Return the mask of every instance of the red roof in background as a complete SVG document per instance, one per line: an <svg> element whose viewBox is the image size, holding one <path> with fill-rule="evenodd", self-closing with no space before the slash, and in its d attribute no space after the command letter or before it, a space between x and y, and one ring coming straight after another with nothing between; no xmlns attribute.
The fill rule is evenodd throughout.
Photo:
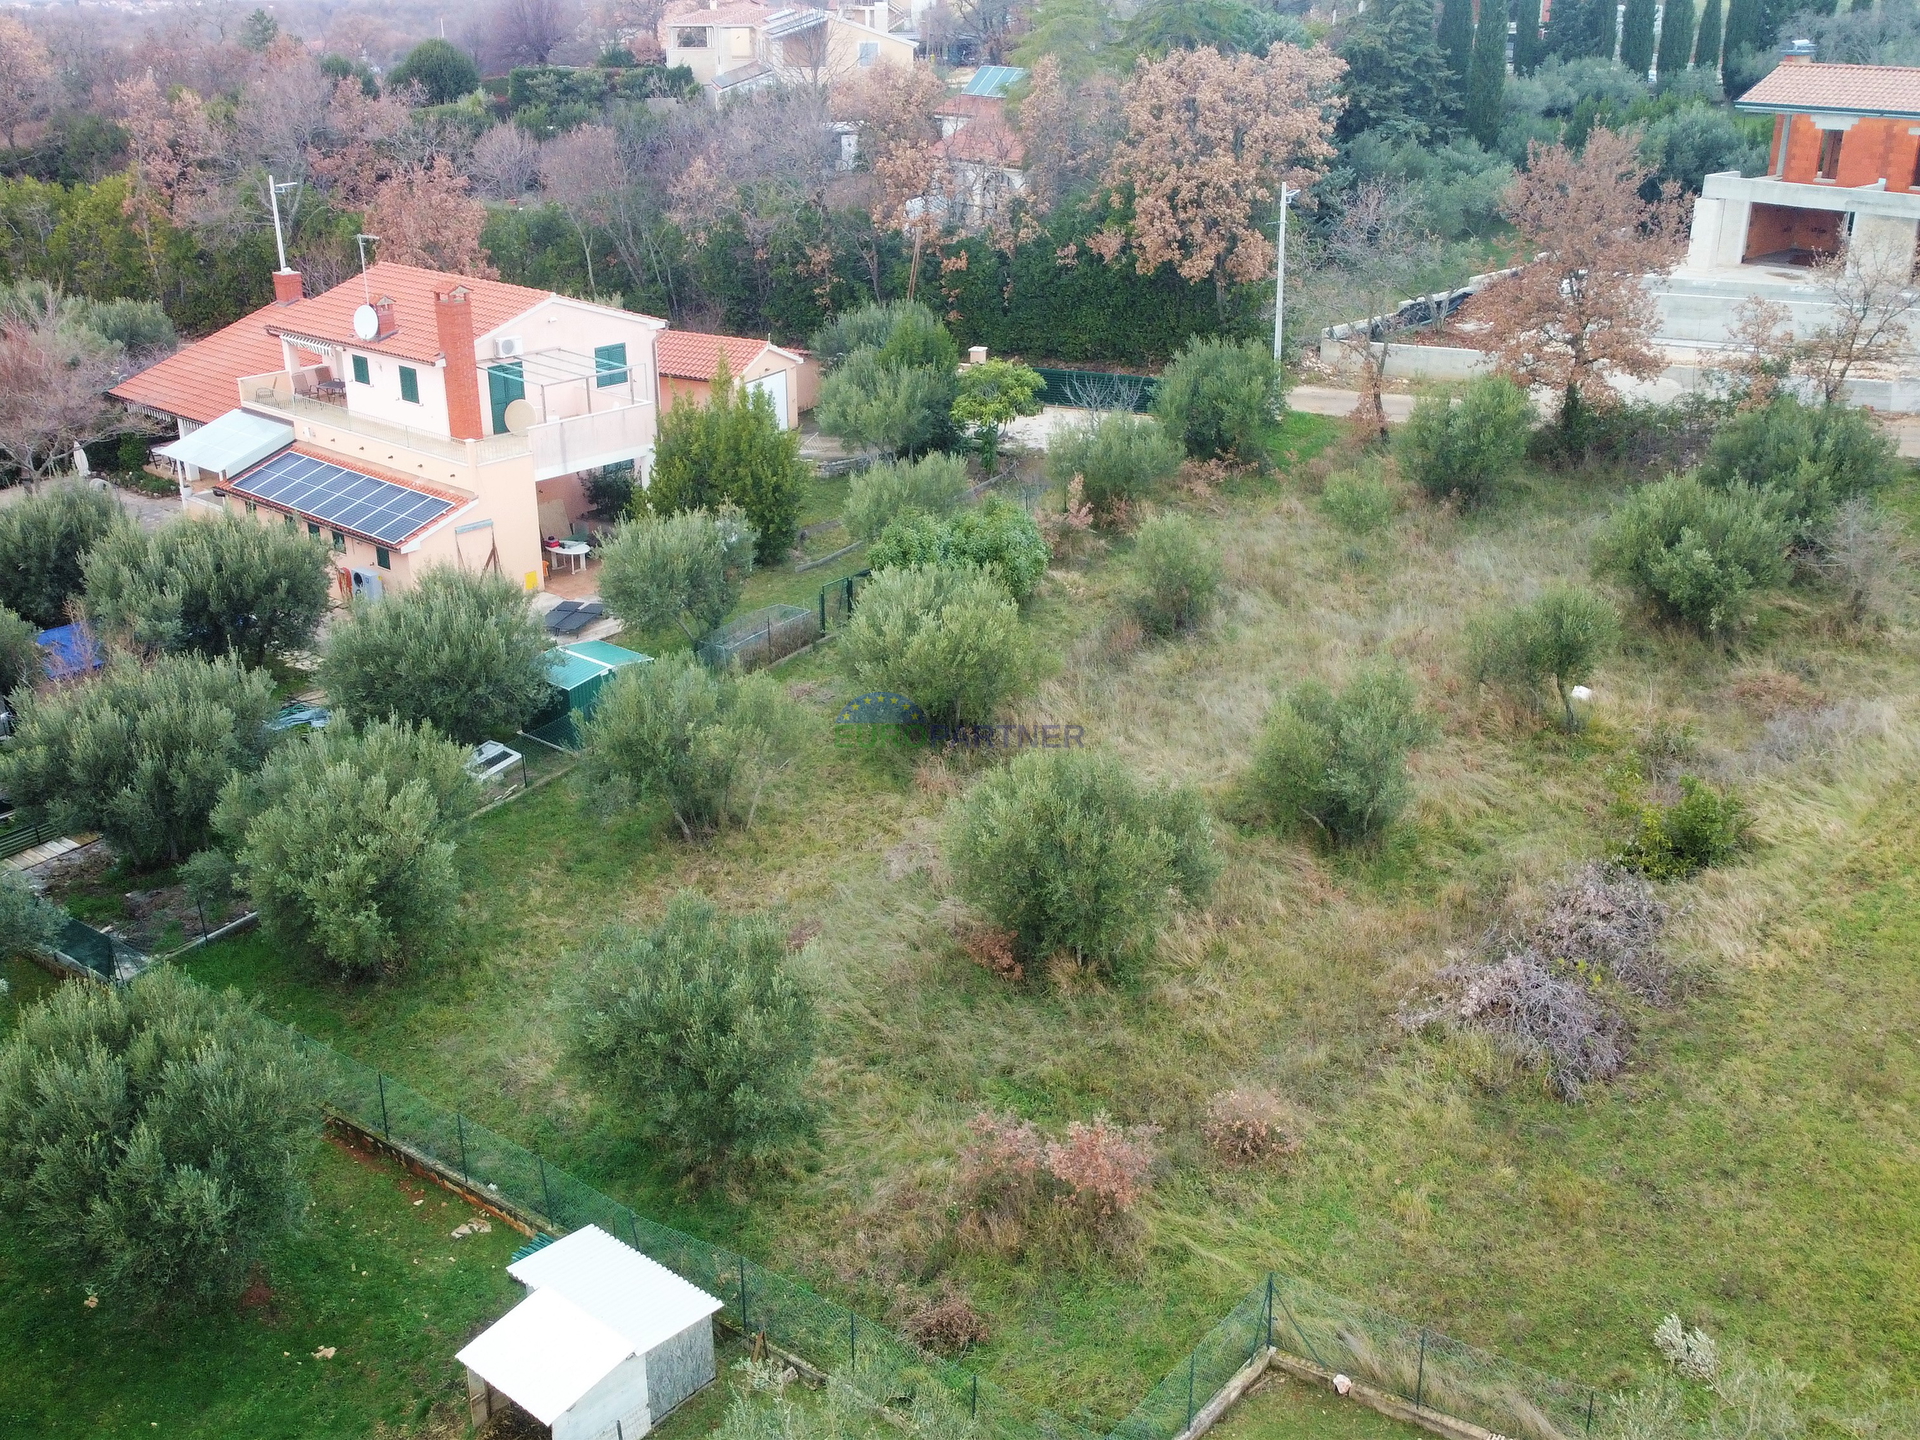
<svg viewBox="0 0 1920 1440"><path fill-rule="evenodd" d="M283 356L280 339L268 333L263 322L272 306L230 325L129 377L107 392L118 399L204 424L236 408L239 404L238 377L282 370Z"/></svg>
<svg viewBox="0 0 1920 1440"><path fill-rule="evenodd" d="M1821 112L1920 119L1920 67L1788 62L1782 63L1738 99L1737 109L1758 111Z"/></svg>
<svg viewBox="0 0 1920 1440"><path fill-rule="evenodd" d="M737 377L770 346L767 341L687 331L669 328L656 335L656 362L659 374L667 377L711 381L717 372L719 356L725 354L730 372Z"/></svg>
<svg viewBox="0 0 1920 1440"><path fill-rule="evenodd" d="M1000 115L1004 112L1005 102L1003 97L956 93L948 96L935 109L933 113L938 116L962 117L971 120Z"/></svg>
<svg viewBox="0 0 1920 1440"><path fill-rule="evenodd" d="M467 289L474 336L479 337L550 298L552 292L381 261L368 269L364 281L358 276L318 296L260 312L270 333L308 336L360 350L430 363L440 356L434 307L436 294L462 285ZM374 301L392 298L397 329L392 335L374 342L360 341L353 332L352 316L371 296Z"/></svg>
<svg viewBox="0 0 1920 1440"><path fill-rule="evenodd" d="M971 121L937 144L934 151L946 160L1015 169L1023 168L1024 146L1018 134L995 115Z"/></svg>
<svg viewBox="0 0 1920 1440"><path fill-rule="evenodd" d="M776 8L753 0L729 0L715 8L708 8L703 5L680 6L663 14L663 23L674 25L758 26L785 7Z"/></svg>

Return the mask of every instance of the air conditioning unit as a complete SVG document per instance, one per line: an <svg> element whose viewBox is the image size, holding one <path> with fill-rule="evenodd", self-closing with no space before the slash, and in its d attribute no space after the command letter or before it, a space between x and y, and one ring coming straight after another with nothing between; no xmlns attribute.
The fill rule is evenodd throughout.
<svg viewBox="0 0 1920 1440"><path fill-rule="evenodd" d="M519 337L497 337L495 341L495 353L498 358L511 358L521 356L523 349L523 340Z"/></svg>

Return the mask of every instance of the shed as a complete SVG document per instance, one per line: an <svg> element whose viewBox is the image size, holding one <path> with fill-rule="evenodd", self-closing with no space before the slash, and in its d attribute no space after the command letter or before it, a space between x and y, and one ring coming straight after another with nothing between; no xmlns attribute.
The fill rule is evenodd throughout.
<svg viewBox="0 0 1920 1440"><path fill-rule="evenodd" d="M462 1350L457 1357L467 1369L471 1416L477 1427L511 1401L548 1428L553 1440L635 1440L716 1376L711 1320L723 1303L595 1226L587 1226L512 1263L508 1272L532 1293Z"/></svg>
<svg viewBox="0 0 1920 1440"><path fill-rule="evenodd" d="M549 681L567 697L566 713L591 714L597 704L600 691L610 677L620 669L636 664L648 663L651 657L602 641L580 641L549 651L548 674Z"/></svg>
<svg viewBox="0 0 1920 1440"><path fill-rule="evenodd" d="M735 383L766 393L772 405L781 430L797 427L806 389L801 377L807 357L764 341L667 328L656 337L656 364L658 375L658 404L663 415L680 398L702 405L707 404L722 356Z"/></svg>

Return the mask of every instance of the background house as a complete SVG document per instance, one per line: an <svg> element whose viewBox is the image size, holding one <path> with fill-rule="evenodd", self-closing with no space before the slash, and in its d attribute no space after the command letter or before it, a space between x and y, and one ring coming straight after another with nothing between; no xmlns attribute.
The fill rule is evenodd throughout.
<svg viewBox="0 0 1920 1440"><path fill-rule="evenodd" d="M812 363L799 353L774 346L769 342L668 328L660 333L656 343L660 410L664 415L677 399L687 398L703 405L708 400L722 355L735 382L768 394L782 429L796 428L809 389L803 384L804 372Z"/></svg>
<svg viewBox="0 0 1920 1440"><path fill-rule="evenodd" d="M879 1L830 8L767 5L754 0L711 0L668 8L659 22L658 38L668 66L685 65L713 98L758 84L828 84L878 65L912 65L920 47L910 11Z"/></svg>
<svg viewBox="0 0 1920 1440"><path fill-rule="evenodd" d="M605 468L634 468L643 484L652 458L657 411L654 341L664 321L525 287L384 263L318 296L306 297L298 273L277 273L275 303L124 381L111 392L121 400L174 419L183 439L157 452L175 463L188 510L212 506L306 529L332 543L342 593L376 594L389 585L405 588L424 565L440 563L495 569L534 590L544 584L543 534L574 527L589 513L585 478Z"/></svg>

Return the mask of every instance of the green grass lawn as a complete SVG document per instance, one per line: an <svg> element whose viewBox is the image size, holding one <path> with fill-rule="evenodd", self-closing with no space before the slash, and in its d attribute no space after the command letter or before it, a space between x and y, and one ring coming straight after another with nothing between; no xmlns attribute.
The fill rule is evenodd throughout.
<svg viewBox="0 0 1920 1440"><path fill-rule="evenodd" d="M1210 1440L1416 1440L1429 1432L1389 1419L1354 1400L1341 1398L1331 1391L1276 1372L1271 1372L1209 1432Z"/></svg>
<svg viewBox="0 0 1920 1440"><path fill-rule="evenodd" d="M1233 599L1206 634L1178 645L1142 646L1110 622L1130 546L1121 538L1049 577L1030 615L1047 671L1020 716L1075 723L1142 774L1199 785L1214 804L1226 870L1210 908L1173 925L1152 963L1112 984L1005 985L969 962L950 935L956 909L939 853L940 818L966 767L820 749L750 831L685 848L655 811L607 813L570 776L476 822L461 847L470 878L455 958L374 986L342 987L248 936L191 957L190 968L558 1161L644 1213L745 1250L886 1321L948 1284L968 1294L994 1329L969 1362L1026 1396L1102 1426L1121 1416L1268 1268L1282 1269L1537 1366L1604 1387L1633 1383L1655 1359L1648 1335L1668 1311L1809 1373L1814 1397L1834 1400L1877 1375L1920 1390L1920 1067L1913 878L1920 870L1920 806L1907 779L1920 748L1920 660L1909 631L1845 633L1817 591L1786 593L1739 647L1721 650L1636 623L1600 677L1593 727L1571 740L1508 712L1463 681L1463 625L1484 608L1587 573L1586 549L1618 486L1601 478L1532 476L1489 510L1464 516L1409 497L1387 531L1358 541L1330 527L1312 502L1333 423L1289 416L1278 476L1237 480L1212 495L1172 497L1218 540ZM820 1145L790 1176L689 1193L562 1057L561 1014L580 940L609 919L650 920L681 886L823 928L798 962L823 1005ZM1682 1004L1637 1013L1630 1072L1571 1107L1476 1043L1408 1035L1394 1018L1401 1001L1500 909L1614 843L1611 776L1654 756L1735 785L1753 810L1758 846L1741 864L1670 889L1673 949L1697 978ZM1334 857L1245 823L1238 778L1275 692L1383 654L1408 664L1443 733L1416 761L1417 804L1379 851ZM1083 1267L968 1248L957 1241L949 1199L968 1117L990 1106L1055 1126L1099 1112L1159 1127L1163 1160L1136 1249ZM1302 1156L1283 1170L1228 1170L1210 1158L1198 1130L1208 1097L1234 1084L1273 1087L1311 1117ZM830 645L778 671L825 721L843 696Z"/></svg>

